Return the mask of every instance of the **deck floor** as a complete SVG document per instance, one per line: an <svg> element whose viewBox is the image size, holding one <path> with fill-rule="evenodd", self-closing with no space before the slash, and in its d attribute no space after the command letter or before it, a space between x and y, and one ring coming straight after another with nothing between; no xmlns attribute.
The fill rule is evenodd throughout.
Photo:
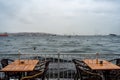
<svg viewBox="0 0 120 80"><path fill-rule="evenodd" d="M62 80L73 80L75 79L70 79L66 78L68 79L62 78L59 79ZM57 79L51 78L48 80L59 80ZM17 79L9 79L12 80L19 80ZM39 79L38 78L38 80L39 80ZM46 78L46 80L47 80L47 79Z"/></svg>

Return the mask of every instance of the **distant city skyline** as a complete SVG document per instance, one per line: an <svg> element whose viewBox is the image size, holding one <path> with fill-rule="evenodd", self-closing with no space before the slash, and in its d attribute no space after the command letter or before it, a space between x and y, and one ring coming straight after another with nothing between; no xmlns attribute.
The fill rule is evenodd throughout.
<svg viewBox="0 0 120 80"><path fill-rule="evenodd" d="M99 35L116 34L120 35L120 4L120 0L10 0L12 1L6 0L0 0L0 32L6 32L10 33L21 32L39 32L48 33L57 34L78 35Z"/></svg>

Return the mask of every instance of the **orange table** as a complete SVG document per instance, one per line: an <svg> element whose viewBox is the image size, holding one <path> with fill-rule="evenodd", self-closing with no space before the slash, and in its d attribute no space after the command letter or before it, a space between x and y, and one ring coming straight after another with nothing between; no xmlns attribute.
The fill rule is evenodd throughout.
<svg viewBox="0 0 120 80"><path fill-rule="evenodd" d="M109 80L107 79L107 75L109 72L109 70L120 70L120 67L112 63L105 60L98 60L98 61L97 63L96 59L91 60L93 59L86 59L84 60L83 60L85 64L87 64L92 70L96 70L103 71L103 73L105 76L105 80ZM100 64L100 61L103 61L103 64Z"/></svg>
<svg viewBox="0 0 120 80"><path fill-rule="evenodd" d="M40 60L15 60L15 61L11 63L5 67L0 70L0 71L5 72L11 72L9 71L16 72L24 72L33 71L35 67L39 61Z"/></svg>
<svg viewBox="0 0 120 80"><path fill-rule="evenodd" d="M97 64L96 61L96 59L91 60L93 59L86 59L82 61L84 61L84 63L85 63L93 70L111 70L120 69L120 67L112 63L105 60L101 60L103 61L103 64L100 64L101 59L100 61L99 59Z"/></svg>

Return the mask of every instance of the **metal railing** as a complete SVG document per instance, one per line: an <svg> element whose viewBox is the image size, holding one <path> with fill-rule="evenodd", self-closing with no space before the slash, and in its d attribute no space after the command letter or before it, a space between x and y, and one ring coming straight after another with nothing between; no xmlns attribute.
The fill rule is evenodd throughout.
<svg viewBox="0 0 120 80"><path fill-rule="evenodd" d="M94 58L96 58L96 54L88 54L84 53L82 54L78 54L74 53L74 54L63 53L57 52L59 53L54 54L56 53L52 54L46 54L48 53L44 54L46 53L42 54L36 53L31 54L23 53L25 54L20 54L20 59L37 59L41 61L42 60L50 60L51 62L49 66L48 76L50 79L54 79L58 80L62 79L63 80L67 79L68 80L73 80L74 75L76 70L75 71L75 67L72 61L72 59L77 59L82 60L86 58L96 59ZM115 58L119 58L120 56L120 54L100 54L99 57L100 59L104 59L109 60ZM14 60L19 58L19 55L17 54L0 54L0 60L4 58L9 58ZM2 77L5 75L1 72L0 75Z"/></svg>

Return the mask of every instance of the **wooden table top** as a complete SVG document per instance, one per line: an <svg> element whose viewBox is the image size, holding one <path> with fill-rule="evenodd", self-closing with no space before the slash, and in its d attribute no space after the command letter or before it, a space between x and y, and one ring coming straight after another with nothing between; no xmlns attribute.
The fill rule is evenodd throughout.
<svg viewBox="0 0 120 80"><path fill-rule="evenodd" d="M18 61L20 60L15 60L15 61L11 63L5 67L0 70L0 71L4 72L8 72L12 71L17 72L24 72L33 71L35 67L39 61L40 60L22 60Z"/></svg>
<svg viewBox="0 0 120 80"><path fill-rule="evenodd" d="M87 59L83 60L84 62L85 63L93 70L109 70L120 69L120 67L112 63L105 60L98 60L98 63L96 63L96 59ZM100 64L100 61L103 61L103 64Z"/></svg>

